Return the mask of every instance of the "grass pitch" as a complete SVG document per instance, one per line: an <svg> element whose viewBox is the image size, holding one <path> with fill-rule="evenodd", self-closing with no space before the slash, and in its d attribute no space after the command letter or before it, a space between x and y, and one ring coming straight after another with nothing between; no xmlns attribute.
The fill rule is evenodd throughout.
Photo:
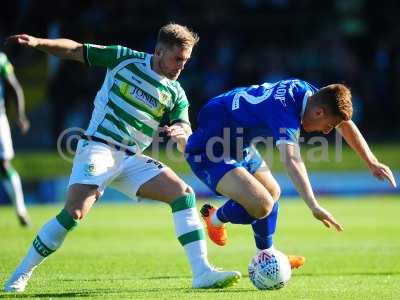
<svg viewBox="0 0 400 300"><path fill-rule="evenodd" d="M0 292L0 298L53 299L230 299L400 299L400 224L399 219L400 199L393 197L354 198L348 201L336 199L322 199L322 204L332 212L346 228L341 234L328 229L314 219L302 201L282 201L275 246L284 252L305 255L307 260L304 267L294 271L288 286L278 291L258 291L251 284L247 276L247 265L254 253L254 245L249 226L229 225L229 245L220 248L208 242L210 263L221 267L240 270L245 276L238 285L224 290L192 290L190 271L183 252L175 237L170 210L166 205L148 204L98 204L84 221L69 235L62 248L36 270L25 293L16 295ZM29 208L35 225L27 230L19 227L11 207L0 207L0 281L2 285L26 251L40 226L59 211L61 207L49 206L37 206Z"/></svg>

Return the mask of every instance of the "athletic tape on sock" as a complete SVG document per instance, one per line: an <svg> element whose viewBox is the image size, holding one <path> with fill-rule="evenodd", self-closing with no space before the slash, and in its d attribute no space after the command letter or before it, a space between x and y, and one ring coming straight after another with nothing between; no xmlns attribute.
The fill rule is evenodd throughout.
<svg viewBox="0 0 400 300"><path fill-rule="evenodd" d="M196 201L195 194L191 193L178 198L170 204L172 211L174 216L177 234L178 239L182 246L186 245L193 242L205 239L205 234L203 229L198 227L202 227L201 222L198 216L196 209ZM192 226L198 222L198 225ZM183 222L182 220L187 220ZM190 225L188 228L188 223ZM181 234L178 232L182 232Z"/></svg>
<svg viewBox="0 0 400 300"><path fill-rule="evenodd" d="M62 210L56 217L57 221L67 230L71 230L79 223L75 220L74 220L67 210L63 209Z"/></svg>
<svg viewBox="0 0 400 300"><path fill-rule="evenodd" d="M173 213L176 212L190 208L192 208L196 206L196 201L194 193L192 193L180 197L173 201L170 205Z"/></svg>

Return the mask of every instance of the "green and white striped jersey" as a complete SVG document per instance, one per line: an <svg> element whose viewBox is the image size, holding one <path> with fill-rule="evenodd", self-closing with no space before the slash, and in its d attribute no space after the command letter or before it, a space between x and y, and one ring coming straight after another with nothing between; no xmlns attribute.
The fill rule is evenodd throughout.
<svg viewBox="0 0 400 300"><path fill-rule="evenodd" d="M12 64L9 61L6 55L2 52L0 52L0 112L4 112L5 110L4 91L4 79L8 78L10 74L14 72Z"/></svg>
<svg viewBox="0 0 400 300"><path fill-rule="evenodd" d="M107 68L105 80L95 99L95 106L89 126L85 133L90 136L95 136L120 146L124 146L133 152L142 151L150 145L164 115L168 114L171 122L180 120L189 123L188 112L189 103L184 91L178 82L160 76L151 69L151 59L152 55L134 50L121 46L102 46L90 44L84 44L84 55L86 62L89 66L99 66Z"/></svg>

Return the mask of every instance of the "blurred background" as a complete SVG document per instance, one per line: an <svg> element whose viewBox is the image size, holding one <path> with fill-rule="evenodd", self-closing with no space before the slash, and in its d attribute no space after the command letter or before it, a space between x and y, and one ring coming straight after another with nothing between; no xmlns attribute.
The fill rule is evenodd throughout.
<svg viewBox="0 0 400 300"><path fill-rule="evenodd" d="M120 44L136 50L152 53L159 27L171 21L186 25L200 34L200 43L179 80L184 88L191 103L191 120L195 129L197 111L210 97L237 86L255 84L290 77L297 77L318 86L339 82L347 84L352 90L355 110L354 119L380 159L398 173L400 169L400 58L400 28L398 21L400 6L399 1L337 0L314 1L308 0L262 0L178 1L65 1L6 0L2 2L0 13L0 40L14 33L26 33L37 36L54 38L61 37L98 44ZM100 68L88 68L82 64L54 59L37 51L16 47L0 45L0 49L7 54L25 91L27 111L32 127L28 135L22 136L13 125L13 139L17 154L14 163L22 178L29 202L54 200L62 197L71 166L58 155L56 145L57 138L64 129L74 126L86 128L93 106L93 99L104 78L105 70ZM400 189L394 190L370 177L364 164L345 147L342 162L326 161L309 166L311 171L324 172L324 177L317 173L315 180L323 178L324 182L339 175L325 172L344 172L353 179L338 181L334 189L319 185L321 193L340 192L346 191L346 182L354 182L364 176L366 180L349 189L347 193L398 193ZM170 166L191 179L185 162ZM8 101L8 115L12 123L15 111L12 101ZM290 188L285 189L285 175L282 175L283 191L290 195ZM279 165L275 167L278 172L283 170ZM65 178L61 182L54 178Z"/></svg>

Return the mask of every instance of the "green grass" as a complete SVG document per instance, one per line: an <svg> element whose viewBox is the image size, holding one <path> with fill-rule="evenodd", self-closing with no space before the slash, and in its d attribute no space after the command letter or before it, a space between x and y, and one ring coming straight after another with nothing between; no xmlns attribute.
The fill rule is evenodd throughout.
<svg viewBox="0 0 400 300"><path fill-rule="evenodd" d="M46 178L48 179L57 176L68 176L71 170L72 164L62 159L56 151L49 151L47 152L25 152L17 153L13 163L18 171L24 179L35 180ZM342 158L339 162L335 160L335 152L333 148L330 148L326 161L318 161L314 162L309 160L307 154L311 156L312 152L307 152L307 144L302 148L302 152L307 168L311 171L344 171L367 170L366 166L351 149L346 146L343 147ZM371 146L376 156L384 163L390 166L394 170L400 170L400 160L397 158L400 151L400 144L376 144ZM182 173L191 173L189 166L183 159L180 153L172 152L169 156L165 150L161 150L158 154L153 157L168 165L177 172ZM270 165L273 171L284 171L283 166L278 156L278 152L274 150L271 158L263 153L263 157L269 162L273 161ZM321 153L316 152L315 157L320 157ZM146 154L152 155L151 151L147 151Z"/></svg>
<svg viewBox="0 0 400 300"><path fill-rule="evenodd" d="M293 272L293 276L288 286L278 291L257 291L251 284L247 276L247 265L254 252L254 246L249 226L229 225L230 244L223 248L209 244L209 258L213 264L229 269L239 269L245 276L238 285L224 290L190 290L191 278L186 259L174 235L170 209L164 205L143 204L133 205L128 204L98 205L68 238L63 247L36 270L26 292L15 296L0 292L0 298L87 299L273 299L400 299L400 224L398 220L400 201L394 197L369 197L349 200L325 199L321 201L345 226L345 232L339 233L327 229L313 219L302 201L287 201L282 203L278 230L274 244L284 252L306 255L306 266ZM37 206L29 208L35 224L29 231L19 227L11 208L0 207L0 280L2 284L24 254L40 225L59 211L60 207L50 206Z"/></svg>

